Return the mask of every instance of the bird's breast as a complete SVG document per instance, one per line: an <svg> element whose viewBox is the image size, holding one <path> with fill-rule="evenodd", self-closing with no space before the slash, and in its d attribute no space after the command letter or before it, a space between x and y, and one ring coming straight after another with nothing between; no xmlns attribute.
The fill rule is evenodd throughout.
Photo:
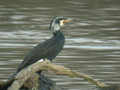
<svg viewBox="0 0 120 90"><path fill-rule="evenodd" d="M47 48L46 48L48 52L47 52L46 56L47 54L46 58L51 60L55 58L60 52L63 48L65 40L64 37L55 37L52 41L51 39L51 44L50 42Z"/></svg>

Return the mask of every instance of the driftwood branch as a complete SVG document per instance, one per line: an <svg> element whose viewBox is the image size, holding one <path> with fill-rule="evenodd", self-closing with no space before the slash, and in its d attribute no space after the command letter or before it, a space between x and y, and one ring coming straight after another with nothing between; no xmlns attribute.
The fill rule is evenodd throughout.
<svg viewBox="0 0 120 90"><path fill-rule="evenodd" d="M28 67L29 68L24 69L16 75L15 80L11 86L11 87L8 88L8 90L19 90L19 89L26 81L27 80L31 77L33 76L31 75L35 75L33 74L41 70L44 71L44 70L47 71L45 70L51 71L58 75L66 75L70 77L76 77L83 78L89 82L96 85L97 86L103 88L101 87L106 87L107 85L103 83L93 79L93 78L87 75L77 72L71 70L62 66L58 65L56 65L47 60L42 62L37 62Z"/></svg>

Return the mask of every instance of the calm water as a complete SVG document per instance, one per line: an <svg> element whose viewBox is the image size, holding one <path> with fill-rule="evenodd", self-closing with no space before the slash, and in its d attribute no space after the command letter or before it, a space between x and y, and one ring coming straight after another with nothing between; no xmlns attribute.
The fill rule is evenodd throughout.
<svg viewBox="0 0 120 90"><path fill-rule="evenodd" d="M8 78L11 73L15 72L17 66L22 60L26 53L33 47L40 42L49 38L53 35L48 29L50 21L53 16L64 16L69 17L74 19L70 24L66 24L64 28L62 28L66 38L66 43L64 49L54 61L54 63L66 66L76 71L88 74L96 79L109 84L120 84L120 69L119 71L120 65L120 9L119 0L46 0L11 0L13 1L7 0L1 0L0 3L0 80L4 80ZM56 81L58 85L63 87L69 90L78 90L83 89L89 86L96 87L81 78L71 78L64 76L48 75L55 81Z"/></svg>

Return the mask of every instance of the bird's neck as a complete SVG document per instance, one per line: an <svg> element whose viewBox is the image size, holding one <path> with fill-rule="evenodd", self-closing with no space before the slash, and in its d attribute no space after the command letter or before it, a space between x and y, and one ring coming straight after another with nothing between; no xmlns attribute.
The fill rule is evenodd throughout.
<svg viewBox="0 0 120 90"><path fill-rule="evenodd" d="M59 30L52 33L54 34L52 35L57 36L61 36L62 35L63 37L63 33Z"/></svg>
<svg viewBox="0 0 120 90"><path fill-rule="evenodd" d="M53 30L53 35L56 36L61 36L62 35L63 37L63 33L59 30L61 29L59 24L57 24L51 23L49 28L52 32Z"/></svg>
<svg viewBox="0 0 120 90"><path fill-rule="evenodd" d="M60 31L60 25L59 24L51 23L49 29L54 32Z"/></svg>

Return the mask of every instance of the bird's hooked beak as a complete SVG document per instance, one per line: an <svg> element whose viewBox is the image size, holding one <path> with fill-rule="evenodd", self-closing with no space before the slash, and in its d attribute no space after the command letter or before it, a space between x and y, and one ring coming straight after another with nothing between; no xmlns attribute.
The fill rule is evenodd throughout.
<svg viewBox="0 0 120 90"><path fill-rule="evenodd" d="M66 18L60 21L60 26L62 26L66 23L71 22L73 20L70 18Z"/></svg>

